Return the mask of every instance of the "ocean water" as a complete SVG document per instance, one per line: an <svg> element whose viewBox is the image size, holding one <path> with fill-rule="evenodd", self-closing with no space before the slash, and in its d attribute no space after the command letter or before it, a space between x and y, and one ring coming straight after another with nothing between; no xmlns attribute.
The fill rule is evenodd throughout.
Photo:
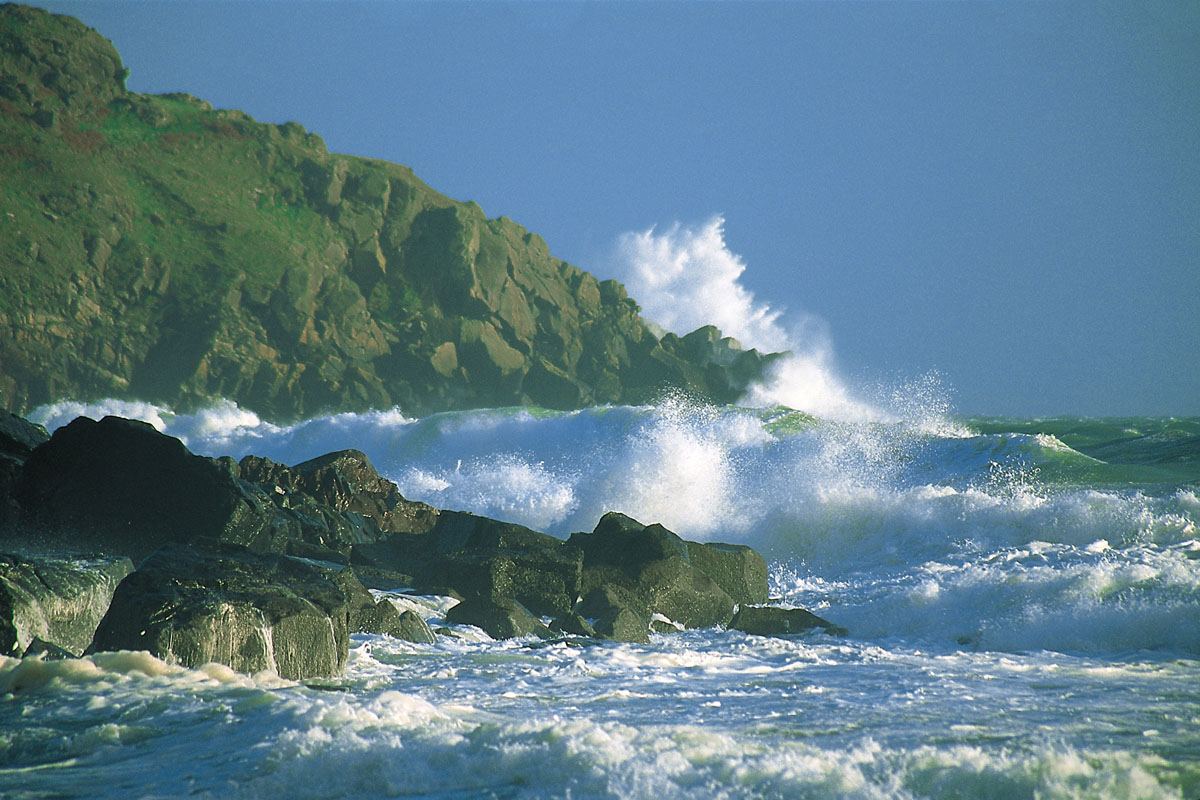
<svg viewBox="0 0 1200 800"><path fill-rule="evenodd" d="M562 536L591 528L608 509L667 526L687 538L751 544L769 558L772 595L846 627L849 635L764 638L716 629L653 636L650 645L492 641L473 628L424 646L364 634L354 637L348 669L340 679L291 684L270 675L242 676L218 666L188 671L137 653L100 654L72 662L0 661L0 795L7 797L287 797L1110 798L1200 798L1200 419L963 419L926 404L874 414L816 417L780 406L711 408L674 397L652 407L603 407L571 412L500 408L411 419L397 411L332 415L280 427L227 403L189 416L141 403L57 404L33 415L52 429L77 415L113 413L145 419L204 455L260 455L291 464L335 449L357 447L410 498L505 519ZM440 626L452 600L382 593Z"/></svg>

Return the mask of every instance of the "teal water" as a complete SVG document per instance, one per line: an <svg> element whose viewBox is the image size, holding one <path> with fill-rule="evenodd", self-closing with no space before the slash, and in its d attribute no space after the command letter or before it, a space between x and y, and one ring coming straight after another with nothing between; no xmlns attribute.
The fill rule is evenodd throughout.
<svg viewBox="0 0 1200 800"><path fill-rule="evenodd" d="M655 636L649 646L495 642L469 628L430 647L359 635L344 679L311 685L168 666L143 654L99 655L66 665L12 660L0 664L0 795L16 797L166 796L317 797L872 797L887 798L1200 797L1200 419L1004 419L909 415L846 423L782 409L708 408L674 400L654 407L604 407L569 413L502 409L410 419L397 412L334 415L287 426L273 426L229 404L188 416L145 405L56 406L38 412L51 428L82 412L140 415L208 455L257 453L289 464L345 446L361 449L410 498L505 518L560 535L591 528L605 510L616 509L697 539L752 543L771 560L772 593L781 602L802 605L849 629L849 636L765 639L717 629ZM450 601L394 593L390 599L440 624Z"/></svg>

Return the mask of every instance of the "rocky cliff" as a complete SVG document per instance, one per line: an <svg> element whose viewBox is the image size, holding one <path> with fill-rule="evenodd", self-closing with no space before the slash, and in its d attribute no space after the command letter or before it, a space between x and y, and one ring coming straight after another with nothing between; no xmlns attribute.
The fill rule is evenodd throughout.
<svg viewBox="0 0 1200 800"><path fill-rule="evenodd" d="M326 411L398 406L411 415L453 408L530 404L556 408L648 400L673 387L719 402L732 402L769 360L706 327L684 338L655 335L623 288L553 257L543 239L506 218L488 219L476 204L457 202L432 190L401 165L327 152L321 138L296 124L261 124L239 111L218 110L188 94L145 96L124 89L127 72L111 43L75 19L7 4L0 14L0 405L18 412L59 399L131 398L167 403L182 411L225 397L272 419L290 419Z"/></svg>

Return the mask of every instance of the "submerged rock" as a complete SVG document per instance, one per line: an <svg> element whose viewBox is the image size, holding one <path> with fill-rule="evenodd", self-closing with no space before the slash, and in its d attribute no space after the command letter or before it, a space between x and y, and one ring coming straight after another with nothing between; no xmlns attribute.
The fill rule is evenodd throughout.
<svg viewBox="0 0 1200 800"><path fill-rule="evenodd" d="M348 657L351 605L343 591L312 566L285 556L252 552L239 546L215 543L211 549L170 543L151 555L117 587L109 610L96 631L91 650L146 650L166 662L194 667L216 661L246 674L271 669L287 680L340 675Z"/></svg>
<svg viewBox="0 0 1200 800"><path fill-rule="evenodd" d="M28 653L37 641L43 643L41 651L52 652L56 648L79 656L88 647L99 624L107 612L118 584L133 571L133 563L127 558L49 556L26 556L0 553L0 655L19 656Z"/></svg>
<svg viewBox="0 0 1200 800"><path fill-rule="evenodd" d="M816 629L820 629L834 635L843 636L847 630L801 608L785 608L770 606L742 606L729 624L729 628L755 635L768 636L778 636L802 633Z"/></svg>

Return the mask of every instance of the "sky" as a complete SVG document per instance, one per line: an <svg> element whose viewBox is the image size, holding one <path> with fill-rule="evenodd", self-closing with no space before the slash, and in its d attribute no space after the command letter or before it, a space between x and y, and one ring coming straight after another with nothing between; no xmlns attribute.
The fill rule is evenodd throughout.
<svg viewBox="0 0 1200 800"><path fill-rule="evenodd" d="M41 7L78 17L113 41L131 72L127 87L138 92L184 91L267 122L296 121L322 136L331 151L406 163L433 188L540 233L556 255L598 275L626 280L651 319L684 308L674 326L722 315L753 346L785 345L810 353L847 388L864 393L937 375L963 414L1200 415L1200 2L936 2L647 3L151 2L41 2ZM654 278L674 269L673 283Z"/></svg>

